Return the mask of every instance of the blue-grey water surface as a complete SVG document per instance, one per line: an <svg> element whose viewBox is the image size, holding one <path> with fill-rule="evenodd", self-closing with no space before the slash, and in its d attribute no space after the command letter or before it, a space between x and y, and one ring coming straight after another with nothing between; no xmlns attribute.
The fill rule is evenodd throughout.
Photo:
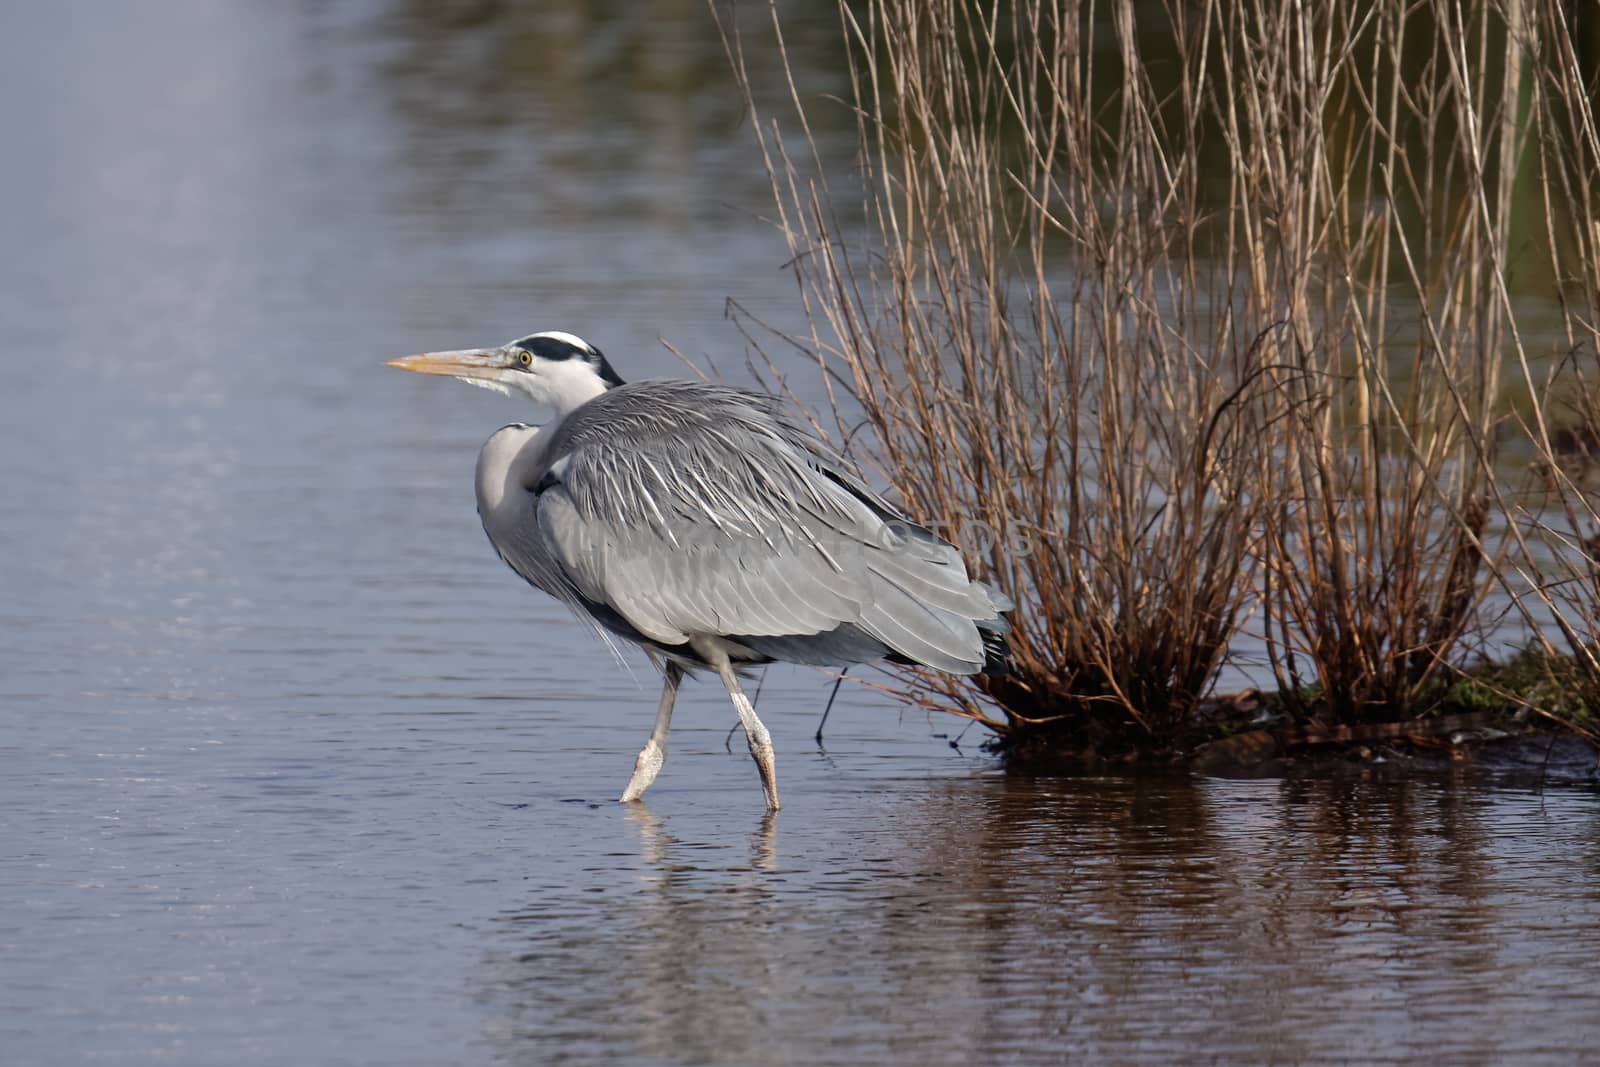
<svg viewBox="0 0 1600 1067"><path fill-rule="evenodd" d="M686 373L656 338L740 377L744 348L722 311L731 297L782 323L796 314L782 243L764 221L765 183L710 20L700 3L45 3L8 4L0 37L0 373L0 1063L17 1064L933 1063L1570 1063L1600 1061L1600 801L1593 788L1517 789L1439 779L1404 782L1006 777L969 732L847 686L822 752L810 741L830 680L819 672L772 669L759 706L775 737L786 807L769 819L725 697L704 681L686 689L664 773L642 806L613 803L652 720L657 681L637 654L626 667L493 558L472 509L475 449L494 425L533 413L488 393L383 369L383 358L560 327L595 340L626 376ZM829 5L793 5L796 52L819 92L845 84Z"/></svg>

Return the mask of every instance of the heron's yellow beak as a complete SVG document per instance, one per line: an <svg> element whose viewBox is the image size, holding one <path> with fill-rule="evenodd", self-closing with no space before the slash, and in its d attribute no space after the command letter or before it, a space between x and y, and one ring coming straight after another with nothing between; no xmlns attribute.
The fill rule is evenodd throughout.
<svg viewBox="0 0 1600 1067"><path fill-rule="evenodd" d="M386 365L409 371L467 379L495 380L509 367L502 349L472 349L430 353L408 356L387 361Z"/></svg>

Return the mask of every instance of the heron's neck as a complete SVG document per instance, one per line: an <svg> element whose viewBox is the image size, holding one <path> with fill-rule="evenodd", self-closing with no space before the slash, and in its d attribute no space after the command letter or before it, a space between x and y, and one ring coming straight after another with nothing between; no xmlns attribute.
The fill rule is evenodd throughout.
<svg viewBox="0 0 1600 1067"><path fill-rule="evenodd" d="M479 513L487 519L491 514L499 511L509 495L519 486L525 485L541 459L543 450L538 441L540 427L515 424L503 427L491 436L480 451L476 473L476 490Z"/></svg>

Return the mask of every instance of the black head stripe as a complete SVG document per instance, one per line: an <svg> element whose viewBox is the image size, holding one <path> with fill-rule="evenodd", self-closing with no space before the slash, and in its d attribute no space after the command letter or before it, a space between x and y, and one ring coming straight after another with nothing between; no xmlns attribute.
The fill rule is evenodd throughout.
<svg viewBox="0 0 1600 1067"><path fill-rule="evenodd" d="M596 349L591 358L591 362L600 378L611 388L625 384L624 382L601 353Z"/></svg>
<svg viewBox="0 0 1600 1067"><path fill-rule="evenodd" d="M592 346L584 348L557 337L535 334L514 342L515 346L526 350L539 358L550 361L562 361L576 359L586 361L609 387L619 386L625 383L601 353Z"/></svg>
<svg viewBox="0 0 1600 1067"><path fill-rule="evenodd" d="M539 335L532 335L516 342L516 346L544 359L552 361L561 361L576 358L588 359L589 352L560 339Z"/></svg>

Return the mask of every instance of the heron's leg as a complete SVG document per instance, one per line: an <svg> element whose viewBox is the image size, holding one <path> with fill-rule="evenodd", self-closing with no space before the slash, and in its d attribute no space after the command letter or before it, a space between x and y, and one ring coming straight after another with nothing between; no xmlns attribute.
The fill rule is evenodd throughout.
<svg viewBox="0 0 1600 1067"><path fill-rule="evenodd" d="M654 780L664 762L671 719L677 689L684 671L676 662L668 661L664 670L665 679L654 727L648 740L636 758L635 766L629 781L619 799L620 803L637 801Z"/></svg>
<svg viewBox="0 0 1600 1067"><path fill-rule="evenodd" d="M757 765L769 810L776 811L780 807L776 783L774 754L769 731L756 715L753 705L742 691L727 655L719 655L713 661L744 727L750 752Z"/></svg>

